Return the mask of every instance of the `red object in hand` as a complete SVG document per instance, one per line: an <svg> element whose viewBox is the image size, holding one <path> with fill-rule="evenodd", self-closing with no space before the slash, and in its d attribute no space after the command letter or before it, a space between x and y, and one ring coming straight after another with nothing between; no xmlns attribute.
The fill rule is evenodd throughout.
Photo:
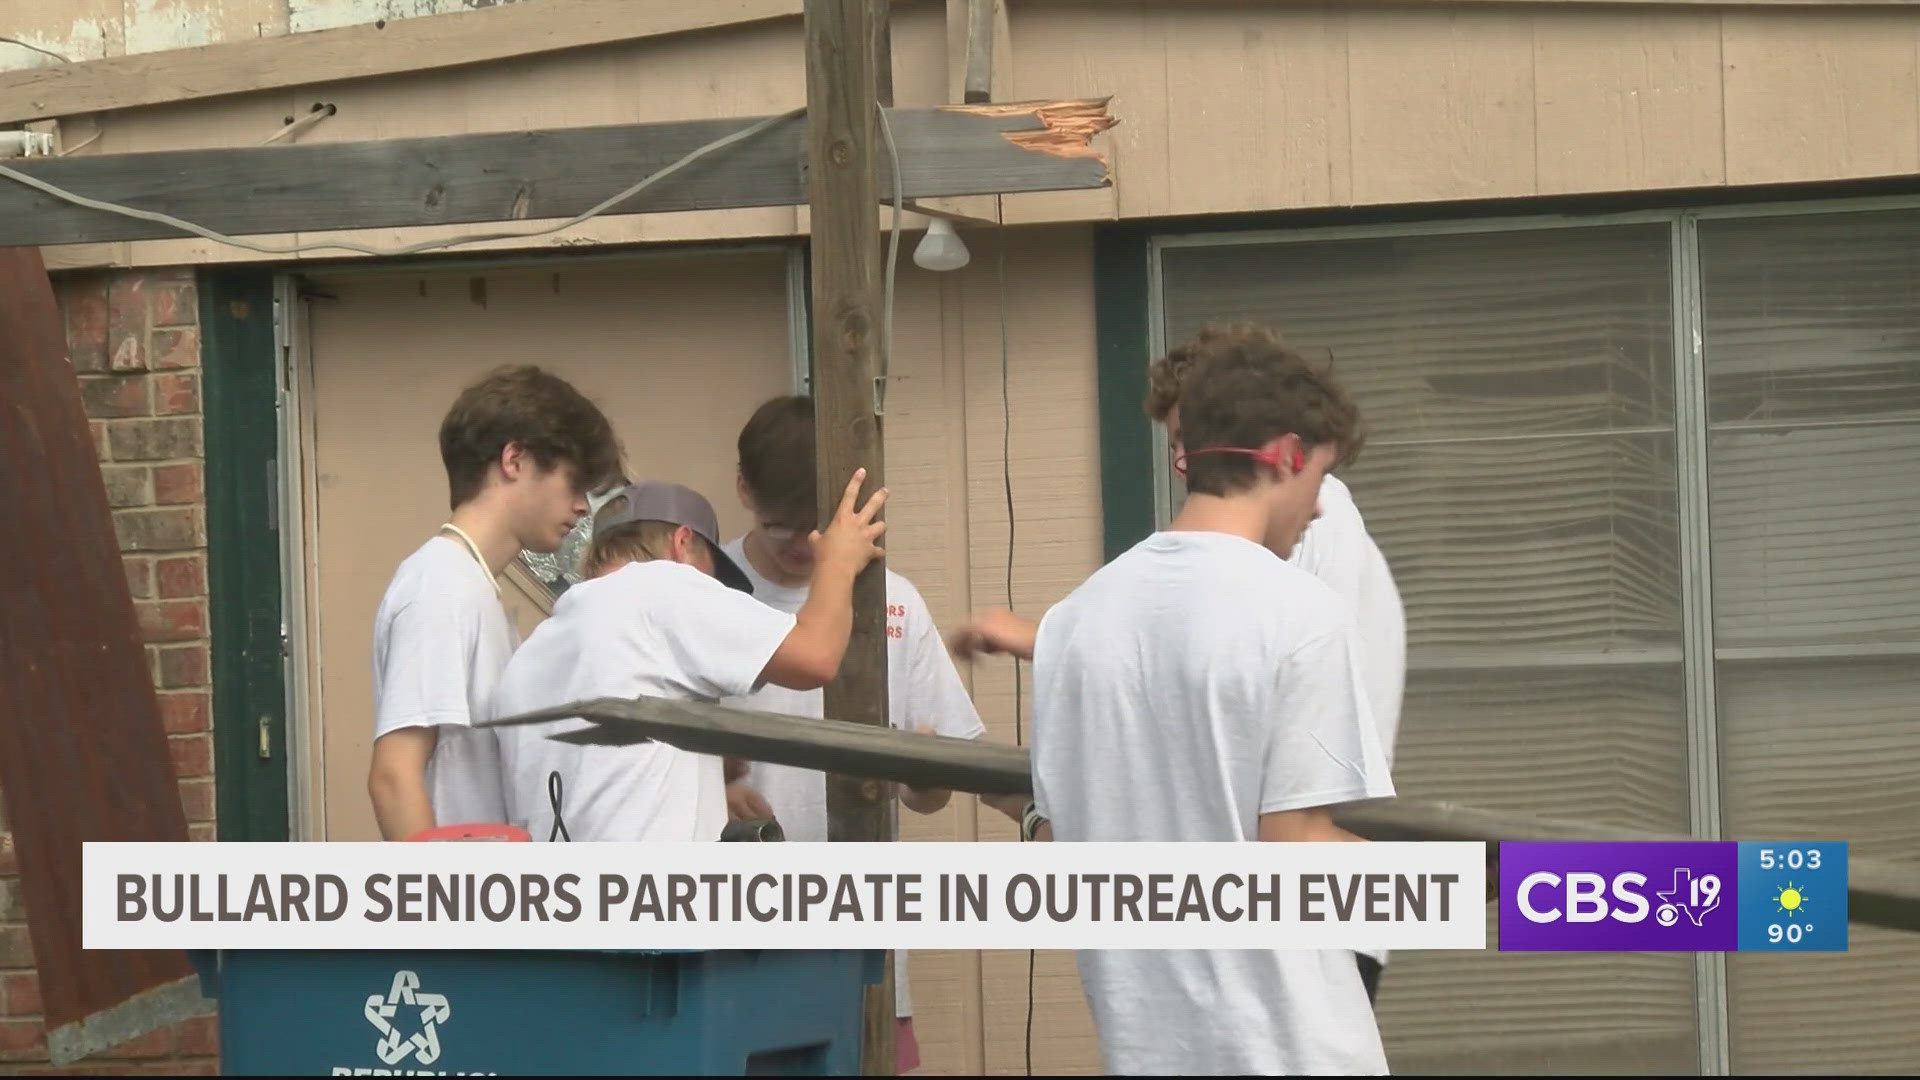
<svg viewBox="0 0 1920 1080"><path fill-rule="evenodd" d="M464 824L437 827L423 830L405 838L405 842L461 841L531 842L530 834L522 828L503 824Z"/></svg>

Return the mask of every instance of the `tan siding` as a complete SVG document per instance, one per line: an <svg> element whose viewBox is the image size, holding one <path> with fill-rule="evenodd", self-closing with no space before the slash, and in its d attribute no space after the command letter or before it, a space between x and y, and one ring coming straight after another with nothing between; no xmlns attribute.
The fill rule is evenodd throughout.
<svg viewBox="0 0 1920 1080"><path fill-rule="evenodd" d="M1706 186L1726 182L1722 144L1721 16L1718 11L1652 11L1642 15L1575 10L1536 19L1534 49L1537 107L1537 185L1540 193Z"/></svg>
<svg viewBox="0 0 1920 1080"><path fill-rule="evenodd" d="M1007 515L1002 464L1010 459L1014 499L1015 540L1012 607L1035 615L1063 597L1098 566L1101 554L1095 385L1091 234L1083 228L1022 231L1010 241L1005 292L1007 368L1013 439L1010 455L1003 451L1004 418L997 254L990 240L977 241L967 286L966 354L967 480L970 492L973 601L978 608L1006 604ZM1042 953L1035 982L1034 1074L1099 1071L1091 1026L1070 954ZM986 1069L997 1074L1024 1072L1027 955L1015 952L981 953L986 985L983 1004ZM980 665L974 691L994 739L1013 740L1013 664L1003 660ZM1000 814L984 809L982 839L1012 838L1014 829ZM1022 705L1031 717L1031 681L1022 673Z"/></svg>
<svg viewBox="0 0 1920 1080"><path fill-rule="evenodd" d="M1920 130L1915 119L1920 87L1916 82L1916 27L1920 27L1920 12L1809 13L1785 12L1727 12L1723 17L1727 179L1735 184L1910 173L1920 168Z"/></svg>
<svg viewBox="0 0 1920 1080"><path fill-rule="evenodd" d="M1868 177L1920 171L1920 10L1834 10L1663 5L1384 4L1197 7L1142 2L1099 6L1017 0L1011 6L1007 97L1110 95L1119 126L1103 138L1116 182L1109 191L1027 194L1006 199L1005 221L1028 223ZM304 136L306 142L778 112L805 99L800 25L788 21L430 72L132 111L111 116L95 152L256 143L317 100L334 101L342 111ZM804 212L780 208L611 218L587 224L567 239L489 245L505 247L789 234L806 229ZM894 34L897 101L908 106L946 101L953 44L941 6L900 5ZM222 261L255 256L199 243L147 242L53 251L54 266ZM365 235L379 244L472 230L463 227ZM990 213L991 200L972 199L968 212Z"/></svg>
<svg viewBox="0 0 1920 1080"><path fill-rule="evenodd" d="M1350 13L1349 45L1354 201L1365 204L1449 198L1487 198L1526 195L1536 191L1532 16L1524 10L1422 11L1370 10Z"/></svg>
<svg viewBox="0 0 1920 1080"><path fill-rule="evenodd" d="M916 582L942 626L950 626L974 608L1006 605L1005 411L1002 394L1002 292L998 234L965 231L973 261L964 271L936 276L904 264L897 295L896 344L886 414L890 565ZM1083 227L1056 227L1011 233L1005 260L1006 384L1013 408L1011 453L1016 530L1013 607L1035 613L1061 598L1099 564L1100 550L1090 232ZM1013 952L928 952L914 956L916 1027L927 1073L1024 1072L1027 955ZM1041 955L1037 983L1035 1071L1097 1072L1091 1027L1070 954ZM963 795L937 816L903 818L903 835L911 840L1014 840L1012 822ZM965 671L991 739L1014 742L1012 667L1003 660ZM1023 705L1030 707L1030 682L1023 678Z"/></svg>
<svg viewBox="0 0 1920 1080"><path fill-rule="evenodd" d="M1349 109L1344 42L1345 20L1328 10L1306 7L1275 10L1268 18L1248 20L1244 11L1229 9L1199 11L1169 19L1164 34L1168 116L1179 119L1168 127L1167 172L1169 194L1206 191L1211 199L1205 210L1256 210L1276 206L1329 204L1351 196L1333 187L1334 160L1348 157ZM1215 178L1221 168L1245 182L1227 186L1217 185Z"/></svg>

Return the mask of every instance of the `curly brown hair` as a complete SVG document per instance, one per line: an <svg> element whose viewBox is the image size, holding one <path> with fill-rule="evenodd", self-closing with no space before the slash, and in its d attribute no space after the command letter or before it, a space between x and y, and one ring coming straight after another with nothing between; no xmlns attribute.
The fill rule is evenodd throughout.
<svg viewBox="0 0 1920 1080"><path fill-rule="evenodd" d="M1191 364L1193 342L1189 342L1152 361L1148 370L1148 383L1145 404L1146 413L1154 422L1165 423L1179 403L1181 381Z"/></svg>
<svg viewBox="0 0 1920 1080"><path fill-rule="evenodd" d="M1307 447L1334 446L1342 463L1354 461L1366 438L1357 408L1325 365L1316 364L1282 344L1278 336L1260 326L1242 325L1209 327L1156 363L1155 402L1171 394L1174 400L1158 415L1162 420L1177 408L1182 446L1187 452L1224 447L1255 449L1280 436L1296 433ZM1187 462L1187 487L1190 492L1223 495L1249 487L1257 479L1256 462L1243 455L1197 455Z"/></svg>
<svg viewBox="0 0 1920 1080"><path fill-rule="evenodd" d="M582 491L594 491L621 477L623 451L609 421L600 409L564 379L531 365L500 367L466 388L449 409L439 430L439 445L448 480L451 505L456 509L480 493L490 469L508 444L520 444L544 470L564 464L573 468L575 485Z"/></svg>

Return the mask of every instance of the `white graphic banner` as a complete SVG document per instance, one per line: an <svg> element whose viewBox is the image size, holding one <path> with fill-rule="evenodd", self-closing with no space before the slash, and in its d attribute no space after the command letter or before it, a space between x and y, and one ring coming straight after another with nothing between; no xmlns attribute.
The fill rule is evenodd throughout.
<svg viewBox="0 0 1920 1080"><path fill-rule="evenodd" d="M1479 843L842 843L87 843L84 852L83 943L88 949L1329 949L1480 949L1485 947L1485 853Z"/></svg>

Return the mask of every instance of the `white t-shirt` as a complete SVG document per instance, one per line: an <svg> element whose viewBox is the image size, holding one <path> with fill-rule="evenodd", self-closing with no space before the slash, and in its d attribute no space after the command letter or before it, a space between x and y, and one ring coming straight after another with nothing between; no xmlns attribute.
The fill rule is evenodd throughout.
<svg viewBox="0 0 1920 1080"><path fill-rule="evenodd" d="M1359 639L1343 604L1317 579L1246 539L1210 532L1158 532L1108 564L1045 615L1038 629L1034 667L1033 761L1037 802L1059 841L1257 841L1261 814L1390 796L1393 791L1359 670ZM1348 951L1080 951L1079 964L1108 1070L1130 1074L1384 1074L1385 1056L1354 958Z"/></svg>
<svg viewBox="0 0 1920 1080"><path fill-rule="evenodd" d="M683 700L712 701L748 693L795 623L792 617L767 607L690 566L658 560L634 563L569 588L508 664L493 699L492 714L503 717L593 698L649 696ZM510 822L529 830L535 842L548 840L553 824L548 775L557 771L563 785L561 815L572 841L718 841L727 820L723 766L719 757L690 753L656 742L617 747L581 746L551 740L548 736L592 726L584 720L568 719L498 729Z"/></svg>
<svg viewBox="0 0 1920 1080"><path fill-rule="evenodd" d="M923 597L908 579L888 569L885 574L887 602L887 649L890 721L895 728L911 731L923 725L946 737L978 739L986 731L956 670ZM752 763L746 781L766 799L790 842L823 842L827 840L826 779L820 771L763 763ZM801 691L767 685L751 695L728 703L742 708L807 717L823 717L823 690ZM748 576L756 598L783 612L797 613L809 595L809 586L785 587L763 577L746 557L743 537L724 546L726 551ZM912 1016L905 952L896 952L896 1015Z"/></svg>
<svg viewBox="0 0 1920 1080"><path fill-rule="evenodd" d="M1323 479L1319 501L1320 515L1308 528L1288 559L1326 583L1349 605L1362 639L1364 676L1383 751L1390 767L1393 761L1404 686L1406 645L1405 613L1387 561L1370 535L1347 486L1330 474Z"/></svg>
<svg viewBox="0 0 1920 1080"><path fill-rule="evenodd" d="M1363 648L1363 674L1387 763L1393 765L1404 685L1406 650L1404 610L1387 561L1370 535L1347 486L1331 474L1323 479L1319 500L1320 512L1288 559L1329 585L1347 604L1357 623ZM1387 962L1386 950L1357 950L1383 964Z"/></svg>
<svg viewBox="0 0 1920 1080"><path fill-rule="evenodd" d="M377 610L373 639L374 739L406 727L436 727L436 745L427 765L426 782L437 826L506 821L497 744L494 733L471 725L485 714L495 683L514 650L517 638L490 575L460 539L436 534L399 565Z"/></svg>

